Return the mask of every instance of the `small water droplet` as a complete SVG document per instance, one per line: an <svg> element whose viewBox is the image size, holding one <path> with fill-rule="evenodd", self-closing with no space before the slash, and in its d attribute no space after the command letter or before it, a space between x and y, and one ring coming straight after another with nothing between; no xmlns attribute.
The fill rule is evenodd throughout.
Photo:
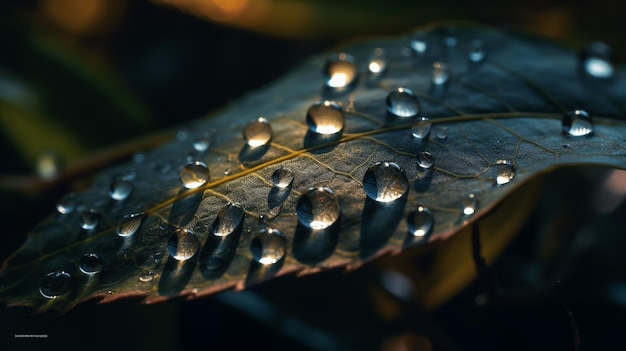
<svg viewBox="0 0 626 351"><path fill-rule="evenodd" d="M427 208L423 206L418 206L416 211L410 213L407 218L407 222L408 226L409 234L415 238L426 239L432 232L434 224L434 217L431 211Z"/></svg>
<svg viewBox="0 0 626 351"><path fill-rule="evenodd" d="M503 185L508 183L513 180L516 175L516 171L514 167L511 162L504 160L498 160L495 166L493 166L495 171L495 181L497 185Z"/></svg>
<svg viewBox="0 0 626 351"><path fill-rule="evenodd" d="M410 89L402 87L398 87L397 89L389 93L386 99L387 108L388 112L395 116L403 118L412 117L416 116L420 112L420 108L418 99Z"/></svg>
<svg viewBox="0 0 626 351"><path fill-rule="evenodd" d="M432 79L432 83L436 85L442 85L447 83L449 79L448 67L446 64L439 62L434 62L433 64Z"/></svg>
<svg viewBox="0 0 626 351"><path fill-rule="evenodd" d="M381 48L375 48L371 54L368 65L368 71L373 75L378 75L383 74L386 70L388 65L385 51Z"/></svg>
<svg viewBox="0 0 626 351"><path fill-rule="evenodd" d="M270 265L279 262L285 255L287 250L286 245L286 238L278 229L271 229L263 230L256 235L252 241L250 249L254 260L263 265Z"/></svg>
<svg viewBox="0 0 626 351"><path fill-rule="evenodd" d="M474 40L469 44L468 53L468 60L473 63L477 63L481 62L485 59L486 53L485 55L485 50L483 42L480 40Z"/></svg>
<svg viewBox="0 0 626 351"><path fill-rule="evenodd" d="M427 139L430 133L432 127L432 123L430 121L426 116L417 118L415 123L412 127L412 135L414 139L420 140Z"/></svg>
<svg viewBox="0 0 626 351"><path fill-rule="evenodd" d="M149 282L153 280L154 276L154 272L150 270L146 270L148 271L143 271L139 276L139 280L142 282Z"/></svg>
<svg viewBox="0 0 626 351"><path fill-rule="evenodd" d="M138 153L133 156L133 162L138 163L143 163L145 159L145 155L142 153Z"/></svg>
<svg viewBox="0 0 626 351"><path fill-rule="evenodd" d="M70 274L64 271L56 271L49 273L44 277L40 283L39 287L39 291L42 296L46 298L52 299L57 298L68 293L72 290L71 285L71 278Z"/></svg>
<svg viewBox="0 0 626 351"><path fill-rule="evenodd" d="M436 135L437 137L440 141L444 141L447 139L449 130L448 129L447 127L440 127L442 128L438 128Z"/></svg>
<svg viewBox="0 0 626 351"><path fill-rule="evenodd" d="M607 44L600 42L592 42L581 52L581 63L583 71L590 76L597 78L606 79L612 77L614 74L614 69L612 61L613 53L611 48Z"/></svg>
<svg viewBox="0 0 626 351"><path fill-rule="evenodd" d="M81 215L80 220L80 224L83 229L87 230L91 230L95 229L99 222L100 216L99 212L97 210L93 209L88 209L90 210L84 211Z"/></svg>
<svg viewBox="0 0 626 351"><path fill-rule="evenodd" d="M167 247L169 254L175 259L179 261L185 261L191 258L195 255L198 250L200 246L200 242L197 236L189 229L181 228L176 231L175 233L170 236Z"/></svg>
<svg viewBox="0 0 626 351"><path fill-rule="evenodd" d="M423 55L426 51L428 47L427 36L426 32L422 31L418 31L413 34L411 38L410 45L411 49L418 55Z"/></svg>
<svg viewBox="0 0 626 351"><path fill-rule="evenodd" d="M578 110L569 111L563 116L562 121L562 129L563 133L568 135L577 137L582 136L587 136L592 134L594 129L593 126L593 122L591 117L586 111L578 109Z"/></svg>
<svg viewBox="0 0 626 351"><path fill-rule="evenodd" d="M248 123L245 128L243 132L243 137L246 142L249 146L253 148L267 145L271 141L273 134L271 126L268 120L264 117L260 117Z"/></svg>
<svg viewBox="0 0 626 351"><path fill-rule="evenodd" d="M194 141L193 146L194 149L199 152L204 152L208 150L211 144L212 140L211 134L206 134L199 137Z"/></svg>
<svg viewBox="0 0 626 351"><path fill-rule="evenodd" d="M326 61L323 71L326 86L335 89L344 89L354 84L358 77L358 71L355 59L352 56L345 53L341 53L337 55L330 56Z"/></svg>
<svg viewBox="0 0 626 351"><path fill-rule="evenodd" d="M462 208L463 214L467 216L471 215L476 211L477 205L477 200L475 195L476 194L470 193L463 199L462 204Z"/></svg>
<svg viewBox="0 0 626 351"><path fill-rule="evenodd" d="M145 215L144 213L136 213L134 214L125 215L120 221L117 227L116 232L119 236L124 237L130 236L137 232L141 225L144 219Z"/></svg>
<svg viewBox="0 0 626 351"><path fill-rule="evenodd" d="M229 203L221 208L214 223L212 230L213 235L221 237L227 236L233 233L241 224L244 218L244 212L240 205L236 204Z"/></svg>
<svg viewBox="0 0 626 351"><path fill-rule="evenodd" d="M119 201L127 199L130 195L133 189L132 183L130 181L123 179L114 179L110 186L109 194L112 199Z"/></svg>
<svg viewBox="0 0 626 351"><path fill-rule="evenodd" d="M306 115L306 119L309 129L313 132L318 134L327 135L335 134L340 132L343 130L345 121L344 113L340 106L331 101L316 102L308 108Z"/></svg>
<svg viewBox="0 0 626 351"><path fill-rule="evenodd" d="M422 170L431 170L434 164L434 159L432 155L428 152L421 152L417 154L417 163L418 167Z"/></svg>
<svg viewBox="0 0 626 351"><path fill-rule="evenodd" d="M292 185L294 178L294 173L290 169L283 167L279 167L281 168L276 169L272 175L272 179L273 185L277 187L282 189L290 187Z"/></svg>
<svg viewBox="0 0 626 351"><path fill-rule="evenodd" d="M65 195L57 204L56 207L57 211L61 214L68 214L74 211L77 205L77 202L76 195L72 193Z"/></svg>
<svg viewBox="0 0 626 351"><path fill-rule="evenodd" d="M408 180L400 166L393 162L377 162L369 167L364 176L363 181L363 187L367 196L373 200L385 203L392 202L400 198L406 194L409 186Z"/></svg>
<svg viewBox="0 0 626 351"><path fill-rule="evenodd" d="M179 176L180 180L184 187L190 189L199 187L203 185L208 182L209 178L209 170L205 163L198 161L187 163L181 168Z"/></svg>
<svg viewBox="0 0 626 351"><path fill-rule="evenodd" d="M189 133L188 129L186 128L182 128L178 130L176 134L176 139L179 141L183 141L187 140Z"/></svg>
<svg viewBox="0 0 626 351"><path fill-rule="evenodd" d="M91 253L85 255L80 259L79 264L79 268L81 272L87 275L93 275L98 273L102 270L103 266L103 262L101 258L95 254Z"/></svg>
<svg viewBox="0 0 626 351"><path fill-rule="evenodd" d="M310 189L300 197L296 207L296 212L299 222L306 227L316 230L326 229L336 223L340 216L341 210L336 197L330 189L322 187Z"/></svg>

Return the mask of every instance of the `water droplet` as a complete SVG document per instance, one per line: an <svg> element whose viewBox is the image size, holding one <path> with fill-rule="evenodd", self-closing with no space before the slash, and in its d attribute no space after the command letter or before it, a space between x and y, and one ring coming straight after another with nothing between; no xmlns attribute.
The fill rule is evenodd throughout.
<svg viewBox="0 0 626 351"><path fill-rule="evenodd" d="M414 288L413 284L409 278L403 274L396 271L386 270L381 272L380 279L380 283L383 288L389 293L399 299L407 301L410 300L414 292Z"/></svg>
<svg viewBox="0 0 626 351"><path fill-rule="evenodd" d="M455 47L458 43L458 41L456 31L454 28L447 28L445 32L443 38L443 42L446 47L450 48Z"/></svg>
<svg viewBox="0 0 626 351"><path fill-rule="evenodd" d="M133 162L138 163L143 163L145 160L145 155L142 153L138 153L133 156Z"/></svg>
<svg viewBox="0 0 626 351"><path fill-rule="evenodd" d="M470 193L463 199L462 204L462 208L463 214L467 216L471 215L476 211L477 205L477 200L475 195L476 194Z"/></svg>
<svg viewBox="0 0 626 351"><path fill-rule="evenodd" d="M98 273L102 270L103 266L103 262L101 258L95 254L91 253L85 255L80 259L79 264L79 268L82 273L89 275L93 275Z"/></svg>
<svg viewBox="0 0 626 351"><path fill-rule="evenodd" d="M421 152L417 154L417 163L418 167L422 170L429 170L433 167L434 163L434 159L432 155L428 152Z"/></svg>
<svg viewBox="0 0 626 351"><path fill-rule="evenodd" d="M193 146L194 149L199 152L204 152L208 150L210 146L212 141L211 134L206 134L202 136L201 136L194 141Z"/></svg>
<svg viewBox="0 0 626 351"><path fill-rule="evenodd" d="M127 199L130 195L133 189L132 183L130 181L122 179L115 179L111 184L109 192L110 197L115 200L119 201Z"/></svg>
<svg viewBox="0 0 626 351"><path fill-rule="evenodd" d="M294 178L294 173L290 169L283 167L279 167L281 168L276 169L272 175L273 185L277 187L282 189L290 187L292 185Z"/></svg>
<svg viewBox="0 0 626 351"><path fill-rule="evenodd" d="M430 121L426 116L417 118L415 123L412 127L412 135L415 139L420 140L427 139L430 133L432 127L432 123Z"/></svg>
<svg viewBox="0 0 626 351"><path fill-rule="evenodd" d="M418 206L416 211L410 213L407 218L407 222L408 226L409 234L415 238L426 239L432 232L434 224L434 217L431 211L427 208L423 206Z"/></svg>
<svg viewBox="0 0 626 351"><path fill-rule="evenodd" d="M336 223L340 216L341 210L335 195L330 189L322 187L312 188L302 195L297 203L296 212L299 222L306 227L316 230L325 229Z"/></svg>
<svg viewBox="0 0 626 351"><path fill-rule="evenodd" d="M200 242L197 236L189 229L181 228L176 231L175 233L170 236L167 247L169 254L175 259L179 261L185 261L189 259L195 255L198 250L200 246Z"/></svg>
<svg viewBox="0 0 626 351"><path fill-rule="evenodd" d="M68 214L74 211L77 205L77 202L76 195L72 193L65 196L57 203L56 207L57 211L61 214Z"/></svg>
<svg viewBox="0 0 626 351"><path fill-rule="evenodd" d="M51 151L46 151L40 155L37 159L36 164L36 168L38 175L42 178L47 180L51 180L57 177L61 173L63 163L58 153Z"/></svg>
<svg viewBox="0 0 626 351"><path fill-rule="evenodd" d="M149 282L153 280L154 276L154 272L150 270L146 270L148 271L143 271L139 276L139 280L142 282Z"/></svg>
<svg viewBox="0 0 626 351"><path fill-rule="evenodd" d="M368 71L373 75L379 75L385 72L387 68L387 60L385 51L381 48L377 48L372 51L368 65Z"/></svg>
<svg viewBox="0 0 626 351"><path fill-rule="evenodd" d="M432 79L432 83L436 85L442 85L447 83L449 79L449 77L448 68L446 64L439 62L434 62L433 65Z"/></svg>
<svg viewBox="0 0 626 351"><path fill-rule="evenodd" d="M285 255L287 250L286 245L286 238L278 229L271 229L263 230L256 235L252 241L250 249L254 260L263 265L270 265L279 262Z"/></svg>
<svg viewBox="0 0 626 351"><path fill-rule="evenodd" d="M335 89L344 89L354 84L358 77L358 69L354 57L345 53L340 53L340 54L329 57L326 62L323 71L326 82L325 83L327 87Z"/></svg>
<svg viewBox="0 0 626 351"><path fill-rule="evenodd" d="M612 77L614 74L614 69L612 59L613 54L612 50L607 44L600 42L591 42L581 54L581 63L583 71L590 76L597 78L606 79Z"/></svg>
<svg viewBox="0 0 626 351"><path fill-rule="evenodd" d="M307 123L310 130L315 133L325 135L329 135L338 133L342 131L344 127L344 112L335 102L329 101L324 101L312 104L307 111L306 118Z"/></svg>
<svg viewBox="0 0 626 351"><path fill-rule="evenodd" d="M469 44L468 53L468 60L473 63L477 63L481 62L485 59L486 53L485 55L485 50L483 42L479 40L474 40Z"/></svg>
<svg viewBox="0 0 626 351"><path fill-rule="evenodd" d="M209 170L204 162L196 161L194 162L188 163L183 166L180 171L179 178L184 187L190 189L199 187L203 185L208 182L209 178Z"/></svg>
<svg viewBox="0 0 626 351"><path fill-rule="evenodd" d="M68 293L72 290L71 285L71 278L70 274L64 271L56 271L47 274L42 280L39 286L39 291L42 296L46 298L53 299L59 297Z"/></svg>
<svg viewBox="0 0 626 351"><path fill-rule="evenodd" d="M448 129L447 127L440 127L442 128L438 128L436 135L437 137L440 141L444 141L447 139L449 130Z"/></svg>
<svg viewBox="0 0 626 351"><path fill-rule="evenodd" d="M134 234L140 227L145 217L145 213L136 213L134 214L125 215L120 221L117 227L116 232L120 237L126 237Z"/></svg>
<svg viewBox="0 0 626 351"><path fill-rule="evenodd" d="M249 146L253 148L267 145L271 141L273 134L271 126L268 120L263 117L260 117L248 123L243 132L243 137L246 142Z"/></svg>
<svg viewBox="0 0 626 351"><path fill-rule="evenodd" d="M84 211L81 215L80 220L80 224L83 229L87 230L91 230L95 229L99 222L100 216L99 212L97 210L93 209L88 209L90 210Z"/></svg>
<svg viewBox="0 0 626 351"><path fill-rule="evenodd" d="M582 110L575 110L567 112L563 117L562 120L562 131L566 134L572 136L587 136L593 134L593 122L591 117L586 111Z"/></svg>
<svg viewBox="0 0 626 351"><path fill-rule="evenodd" d="M497 185L501 185L506 184L513 180L516 175L516 171L514 167L511 162L504 160L500 160L494 165L495 175L495 181Z"/></svg>
<svg viewBox="0 0 626 351"><path fill-rule="evenodd" d="M229 203L221 208L213 225L212 230L213 235L221 237L230 235L240 226L244 218L244 212L240 205L236 204Z"/></svg>
<svg viewBox="0 0 626 351"><path fill-rule="evenodd" d="M385 203L392 202L400 198L406 194L409 186L408 180L400 166L392 162L377 162L368 168L363 179L363 187L368 197L376 201Z"/></svg>
<svg viewBox="0 0 626 351"><path fill-rule="evenodd" d="M411 39L410 46L413 51L417 54L419 55L423 55L426 51L428 47L427 38L426 40L427 35L426 32L422 31L417 31L417 32L413 34Z"/></svg>
<svg viewBox="0 0 626 351"><path fill-rule="evenodd" d="M398 87L397 89L389 93L386 99L387 108L388 112L395 116L403 118L416 116L420 112L420 108L418 99L410 89L402 87Z"/></svg>
<svg viewBox="0 0 626 351"><path fill-rule="evenodd" d="M186 128L182 128L178 130L176 134L176 139L179 141L183 141L187 140L189 133L188 129Z"/></svg>

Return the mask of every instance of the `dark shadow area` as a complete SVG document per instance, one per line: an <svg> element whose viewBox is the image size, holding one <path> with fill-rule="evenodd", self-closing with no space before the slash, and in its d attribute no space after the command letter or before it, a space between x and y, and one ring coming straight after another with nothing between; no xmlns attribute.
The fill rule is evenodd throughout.
<svg viewBox="0 0 626 351"><path fill-rule="evenodd" d="M268 144L256 147L252 147L247 144L243 146L239 153L239 158L240 162L250 162L259 160L270 148L270 142Z"/></svg>
<svg viewBox="0 0 626 351"><path fill-rule="evenodd" d="M216 279L222 276L231 264L238 247L239 241L243 228L243 219L231 234L224 236L217 236L213 234L213 229L209 230L209 235L200 254L199 261L199 267L203 276L208 279ZM219 225L219 215L211 226L214 228Z"/></svg>
<svg viewBox="0 0 626 351"><path fill-rule="evenodd" d="M201 201L203 197L203 192L198 192L188 196L184 197L173 203L168 219L168 222L177 227L182 227L189 223L194 217L199 208ZM179 192L179 196L187 190L183 189Z"/></svg>
<svg viewBox="0 0 626 351"><path fill-rule="evenodd" d="M306 227L298 222L294 236L292 250L293 256L299 261L303 263L312 265L321 262L332 255L337 245L341 226L341 215L338 220L329 227L321 230L316 230Z"/></svg>
<svg viewBox="0 0 626 351"><path fill-rule="evenodd" d="M361 258L366 259L385 245L390 239L402 217L407 200L406 194L400 198L390 203L384 203L375 201L366 196L362 218L360 244L360 254Z"/></svg>
<svg viewBox="0 0 626 351"><path fill-rule="evenodd" d="M432 169L428 170L421 170L418 165L417 175L414 184L414 188L416 192L421 193L426 193L431 184L433 177L433 173Z"/></svg>
<svg viewBox="0 0 626 351"><path fill-rule="evenodd" d="M197 260L198 256L197 254L187 260L183 261L179 261L170 256L168 258L162 272L162 275L159 281L158 293L162 296L172 296L176 295L185 288L193 273Z"/></svg>
<svg viewBox="0 0 626 351"><path fill-rule="evenodd" d="M252 259L245 281L245 286L248 287L257 284L266 280L274 276L278 273L282 267L284 262L284 257L272 264L262 264Z"/></svg>
<svg viewBox="0 0 626 351"><path fill-rule="evenodd" d="M335 142L339 141L343 135L343 131L333 134L328 135L320 134L308 130L305 136L304 141L304 147L308 149L308 148L312 148L321 147L311 151L311 153L316 154L321 154L329 152L333 150L336 146ZM326 144L330 144L326 147L322 147Z"/></svg>
<svg viewBox="0 0 626 351"><path fill-rule="evenodd" d="M283 187L273 186L270 191L268 195L267 204L268 202L268 207L271 213L278 212L278 208L279 210L283 204L288 197L291 191L292 186L291 183L288 187Z"/></svg>
<svg viewBox="0 0 626 351"><path fill-rule="evenodd" d="M339 88L335 88L326 86L323 87L321 93L322 100L337 100L347 96L351 93L358 84L359 76L357 76L350 84L344 87Z"/></svg>

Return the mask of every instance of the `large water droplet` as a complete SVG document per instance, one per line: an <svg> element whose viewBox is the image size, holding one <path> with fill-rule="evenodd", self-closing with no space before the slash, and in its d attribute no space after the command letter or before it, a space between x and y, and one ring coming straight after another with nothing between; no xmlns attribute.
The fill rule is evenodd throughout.
<svg viewBox="0 0 626 351"><path fill-rule="evenodd" d="M403 118L412 117L416 116L420 112L420 108L419 103L417 98L411 90L403 87L400 87L395 90L389 93L386 99L387 108L388 112L395 116Z"/></svg>
<svg viewBox="0 0 626 351"><path fill-rule="evenodd" d="M57 203L56 207L57 211L61 214L68 214L74 211L77 205L77 202L76 195L72 193L65 196Z"/></svg>
<svg viewBox="0 0 626 351"><path fill-rule="evenodd" d="M418 206L417 210L409 214L407 218L408 229L410 235L421 240L427 238L432 232L434 224L434 217L431 211L427 208L423 206Z"/></svg>
<svg viewBox="0 0 626 351"><path fill-rule="evenodd" d="M95 229L99 222L100 216L99 212L97 210L93 209L88 209L90 210L84 211L81 215L80 220L80 224L83 229L87 230L91 230Z"/></svg>
<svg viewBox="0 0 626 351"><path fill-rule="evenodd" d="M348 87L355 83L358 77L358 69L354 57L345 53L340 53L340 54L329 57L326 62L323 71L325 79L325 83L327 87L340 90Z"/></svg>
<svg viewBox="0 0 626 351"><path fill-rule="evenodd" d="M110 197L115 200L119 201L124 200L129 197L133 189L132 183L130 181L123 179L116 179L112 181L109 192Z"/></svg>
<svg viewBox="0 0 626 351"><path fill-rule="evenodd" d="M247 124L243 132L243 137L246 142L249 146L253 148L263 146L269 144L273 136L271 125L267 119L263 117L256 118L258 119L252 121Z"/></svg>
<svg viewBox="0 0 626 351"><path fill-rule="evenodd" d="M71 285L71 278L70 274L64 271L56 271L47 274L42 280L39 286L39 291L42 296L46 298L53 299L59 297L68 293L72 290Z"/></svg>
<svg viewBox="0 0 626 351"><path fill-rule="evenodd" d="M287 250L286 245L286 238L278 229L269 229L263 230L256 235L252 241L250 249L254 260L263 265L269 265L274 264L281 260L285 255Z"/></svg>
<svg viewBox="0 0 626 351"><path fill-rule="evenodd" d="M371 54L368 65L368 71L373 75L380 75L386 71L388 65L385 51L381 48L375 48Z"/></svg>
<svg viewBox="0 0 626 351"><path fill-rule="evenodd" d="M306 227L316 230L325 229L336 223L340 216L341 210L335 195L330 189L322 187L312 188L302 195L297 203L296 212L299 222Z"/></svg>
<svg viewBox="0 0 626 351"><path fill-rule="evenodd" d="M485 50L483 42L479 40L474 40L469 44L468 51L468 60L473 63L477 63L481 62L485 59L486 53L485 55Z"/></svg>
<svg viewBox="0 0 626 351"><path fill-rule="evenodd" d="M242 222L244 217L244 212L240 205L236 204L229 203L221 208L214 223L212 230L213 235L222 237L227 236L233 233L236 229Z"/></svg>
<svg viewBox="0 0 626 351"><path fill-rule="evenodd" d="M563 116L562 121L562 130L565 134L578 137L581 136L587 136L593 134L593 122L591 117L586 111L582 110L574 110L568 112Z"/></svg>
<svg viewBox="0 0 626 351"><path fill-rule="evenodd" d="M411 38L410 45L411 49L418 55L423 55L426 51L428 47L428 43L426 38L427 36L426 32L422 31L418 31L413 34Z"/></svg>
<svg viewBox="0 0 626 351"><path fill-rule="evenodd" d="M329 101L324 101L312 104L307 111L306 120L310 130L315 133L325 135L329 135L338 133L342 131L344 127L344 112L335 102Z"/></svg>
<svg viewBox="0 0 626 351"><path fill-rule="evenodd" d="M198 161L187 163L181 168L179 176L180 180L184 187L190 189L199 187L203 185L208 182L209 178L209 170L205 163Z"/></svg>
<svg viewBox="0 0 626 351"><path fill-rule="evenodd" d="M185 261L189 259L194 256L197 252L200 246L200 242L197 236L189 229L181 228L176 231L175 233L170 236L167 247L169 254L175 259L179 261Z"/></svg>
<svg viewBox="0 0 626 351"><path fill-rule="evenodd" d="M614 69L612 61L612 55L613 57L612 49L607 44L600 42L591 42L581 54L581 63L583 71L590 76L597 78L606 79L612 77L614 74Z"/></svg>
<svg viewBox="0 0 626 351"><path fill-rule="evenodd" d="M418 167L422 170L431 170L434 164L434 159L432 155L428 152L421 152L417 154L417 163Z"/></svg>
<svg viewBox="0 0 626 351"><path fill-rule="evenodd" d="M434 62L433 64L432 79L432 83L435 85L442 85L447 83L449 79L449 74L447 65L443 63L439 62Z"/></svg>
<svg viewBox="0 0 626 351"><path fill-rule="evenodd" d="M98 273L102 270L103 266L103 262L101 258L95 254L91 253L85 255L80 259L79 264L79 268L82 273L89 275L93 275Z"/></svg>
<svg viewBox="0 0 626 351"><path fill-rule="evenodd" d="M463 214L467 216L471 215L476 211L477 205L477 200L475 194L471 193L470 193L463 199L462 204L462 210Z"/></svg>
<svg viewBox="0 0 626 351"><path fill-rule="evenodd" d="M405 195L409 187L409 183L407 178L400 166L392 162L377 162L368 168L363 179L363 187L367 196L373 200L384 203L395 201Z"/></svg>
<svg viewBox="0 0 626 351"><path fill-rule="evenodd" d="M420 117L416 119L415 123L412 127L412 135L415 139L420 140L427 139L430 133L432 127L432 123L430 121L427 117Z"/></svg>
<svg viewBox="0 0 626 351"><path fill-rule="evenodd" d="M140 227L145 216L144 213L134 213L136 214L125 215L120 221L117 227L116 232L119 236L124 237L130 236L137 232Z"/></svg>
<svg viewBox="0 0 626 351"><path fill-rule="evenodd" d="M276 169L272 175L272 181L274 186L282 189L290 187L292 185L294 178L294 173L288 168L281 167Z"/></svg>
<svg viewBox="0 0 626 351"><path fill-rule="evenodd" d="M494 166L495 176L495 181L497 185L501 185L506 184L513 180L516 175L516 171L514 167L511 162L504 160L498 160Z"/></svg>

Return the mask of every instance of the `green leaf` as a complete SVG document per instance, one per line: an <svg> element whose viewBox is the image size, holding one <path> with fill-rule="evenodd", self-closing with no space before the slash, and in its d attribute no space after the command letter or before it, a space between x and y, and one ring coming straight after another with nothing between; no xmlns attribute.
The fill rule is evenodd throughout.
<svg viewBox="0 0 626 351"><path fill-rule="evenodd" d="M94 298L110 301L128 296L144 295L146 304L177 296L198 297L231 288L242 288L279 275L315 273L333 267L353 268L382 255L449 239L483 217L515 191L541 174L564 165L597 165L626 168L626 125L623 121L626 84L624 67L616 67L610 78L597 78L584 71L577 53L542 39L498 30L465 26L430 28L415 34L428 46L423 54L411 51L412 36L375 40L340 49L355 58L359 80L341 90L325 87L322 73L329 54L315 56L288 76L226 108L221 114L186 125L170 143L135 157L133 162L102 172L90 190L60 200L75 205L53 215L31 232L25 244L5 263L0 276L0 295L11 305L30 305L40 310L52 309L67 310L79 302ZM328 137L313 132L307 124L307 111L320 100L334 100L345 116L345 129ZM405 95L388 96L399 87L411 89L419 100L419 116L427 116L433 124L429 135L420 141L413 136L414 127L424 127L413 117L397 117L387 111L386 100L398 102L396 114L410 114L411 99ZM572 134L563 131L562 118L577 108L588 112L594 123L577 120ZM379 75L368 72L369 60L382 47L388 69ZM445 62L449 79L445 84L433 84L433 62ZM332 104L325 105L329 112L316 121L328 127L341 127ZM266 146L253 146L267 137L267 125L257 119L261 115L270 122L273 138ZM511 210L498 220L505 229L508 215L515 224L524 219ZM284 188L273 184L280 171L288 184L290 169L294 182ZM470 62L468 53L484 47L484 61ZM350 78L350 62L338 69ZM528 199L513 208L523 214ZM199 187L184 188L180 178ZM428 154L432 155L434 166L427 170ZM208 180L201 163L208 165ZM111 198L112 187L121 191Z"/></svg>

